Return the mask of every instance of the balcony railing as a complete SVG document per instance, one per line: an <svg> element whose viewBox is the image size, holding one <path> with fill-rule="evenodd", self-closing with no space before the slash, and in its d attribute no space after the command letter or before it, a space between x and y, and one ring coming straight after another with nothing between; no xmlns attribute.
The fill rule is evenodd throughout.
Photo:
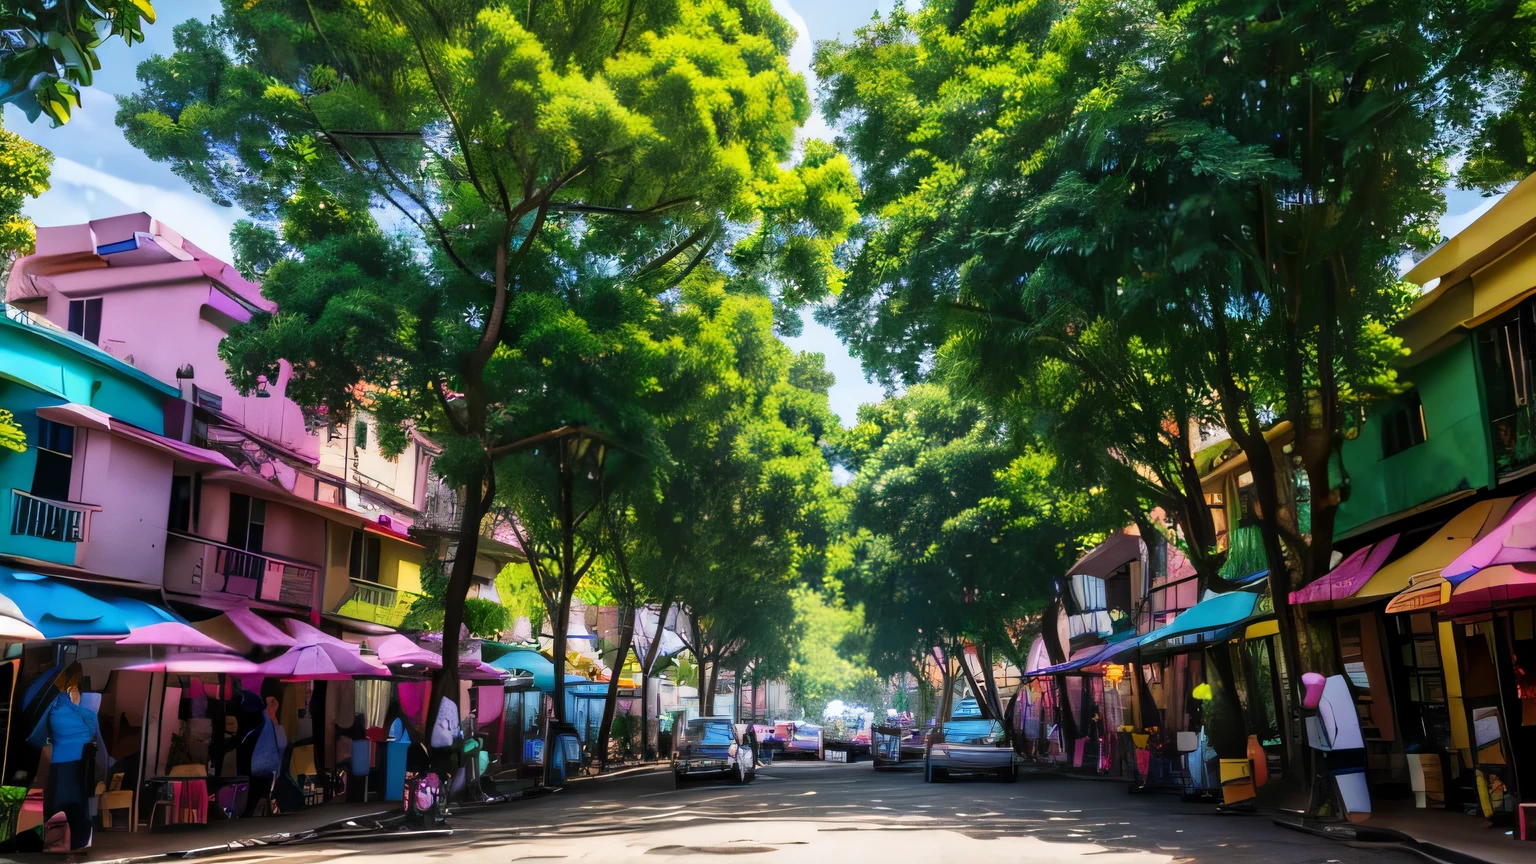
<svg viewBox="0 0 1536 864"><path fill-rule="evenodd" d="M57 501L32 495L20 490L12 489L12 498L10 534L20 536L26 536L61 542L74 543L84 542L88 537L90 513L101 508L91 505Z"/></svg>
<svg viewBox="0 0 1536 864"><path fill-rule="evenodd" d="M197 550L189 557L168 549L167 567L190 567L190 587L193 593L233 596L271 601L306 608L312 605L318 570L314 565L251 552L180 532L170 532L171 539L193 546ZM181 581L174 572L167 580L167 586L175 589Z"/></svg>
<svg viewBox="0 0 1536 864"><path fill-rule="evenodd" d="M400 625L417 595L365 580L350 579L349 594L336 611L340 615L358 620L395 627Z"/></svg>

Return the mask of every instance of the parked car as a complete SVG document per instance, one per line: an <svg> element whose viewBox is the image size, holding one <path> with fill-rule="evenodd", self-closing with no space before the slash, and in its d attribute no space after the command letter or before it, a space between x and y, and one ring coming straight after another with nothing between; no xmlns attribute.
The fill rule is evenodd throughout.
<svg viewBox="0 0 1536 864"><path fill-rule="evenodd" d="M672 770L675 787L694 779L726 779L739 783L750 783L755 777L753 749L745 740L746 726L734 724L726 717L695 718L675 727L675 748L672 758Z"/></svg>
<svg viewBox="0 0 1536 864"><path fill-rule="evenodd" d="M1022 759L1012 750L1001 723L995 720L952 720L945 723L930 736L924 763L924 781L931 782L959 774L974 775L988 774L1009 782L1016 780Z"/></svg>
<svg viewBox="0 0 1536 864"><path fill-rule="evenodd" d="M978 719L982 717L982 712L977 700L974 698L964 698L954 705L952 712L952 719Z"/></svg>

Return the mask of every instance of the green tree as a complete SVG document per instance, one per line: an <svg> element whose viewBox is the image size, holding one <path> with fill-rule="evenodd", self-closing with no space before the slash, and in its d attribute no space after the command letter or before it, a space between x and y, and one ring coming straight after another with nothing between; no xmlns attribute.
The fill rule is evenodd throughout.
<svg viewBox="0 0 1536 864"><path fill-rule="evenodd" d="M812 141L796 164L783 167L809 106L802 80L786 67L792 32L766 0L596 2L574 6L498 2L363 3L358 0L226 0L223 16L177 27L176 53L140 64L141 92L121 100L117 119L130 141L216 201L241 204L263 224L237 231L238 256L283 311L234 332L221 350L244 388L284 357L302 358L292 384L294 397L344 414L367 384L366 404L384 428L411 420L445 446L438 470L468 493L445 596L444 627L459 630L481 521L512 469L497 466L512 455L557 477L592 449L531 445L552 428L581 428L649 456L645 374L652 324L666 312L666 297L704 261L728 259L783 304L812 300L839 286L831 252L852 219L857 190L845 159ZM579 580L573 520L561 512L556 592ZM456 664L446 663L438 692L453 695ZM551 523L539 512L523 526L544 532ZM387 210L396 235L374 223L379 208Z"/></svg>
<svg viewBox="0 0 1536 864"><path fill-rule="evenodd" d="M55 127L67 123L74 107L80 106L80 88L90 86L101 66L96 50L109 38L119 36L128 46L144 40L143 25L155 23L155 11L148 0L9 0L0 7L0 105L15 104L32 122L45 113Z"/></svg>
<svg viewBox="0 0 1536 864"><path fill-rule="evenodd" d="M1298 638L1284 600L1294 586L1327 570L1334 512L1349 487L1332 478L1347 407L1396 387L1389 362L1400 352L1386 328L1404 306L1393 265L1400 253L1434 243L1449 157L1503 100L1493 89L1530 61L1492 43L1517 4L1364 3L1342 15L1334 4L1207 0L1191 4L937 2L878 21L848 44L823 47L818 56L831 119L846 121L846 141L860 166L873 219L833 319L846 334L862 329L864 357L910 377L933 352L970 374L1003 373L986 397L994 404L1017 398L1026 409L1016 423L1051 421L1052 410L1027 393L1053 343L1103 339L1121 361L1093 372L1089 380L1106 394L1148 394L1126 402L1142 419L1085 436L1088 446L1143 471L1186 470L1193 454L1173 440L1173 459L1139 447L1213 417L1231 433L1253 464L1259 516L1287 661L1299 668ZM1291 421L1291 458L1277 457L1264 437L1281 420ZM1309 532L1304 532L1294 493L1298 469L1312 490ZM1173 508L1185 541L1198 552L1203 528ZM1299 777L1300 746L1292 740L1290 776ZM1025 361L1022 373L1007 363L1010 344ZM1188 504L1198 487L1178 478Z"/></svg>
<svg viewBox="0 0 1536 864"><path fill-rule="evenodd" d="M869 631L868 656L876 669L886 675L914 670L937 647L953 658L964 641L976 645L983 680L968 682L984 705L1000 715L1003 710L990 677L995 652L1022 666L1028 646L1014 644L1021 623L1049 602L1053 582L1075 558L1095 507L1091 496L1050 484L1050 459L1010 438L1002 424L975 401L961 399L935 384L917 384L898 397L860 407L857 424L838 442L839 457L856 475L848 487L847 558L840 570L850 600L863 606ZM969 675L960 665L941 664L947 698L950 672Z"/></svg>
<svg viewBox="0 0 1536 864"><path fill-rule="evenodd" d="M21 213L28 199L35 198L48 190L52 156L49 151L5 129L0 124L0 278L8 275L11 263L16 257L32 253L35 241L35 226Z"/></svg>

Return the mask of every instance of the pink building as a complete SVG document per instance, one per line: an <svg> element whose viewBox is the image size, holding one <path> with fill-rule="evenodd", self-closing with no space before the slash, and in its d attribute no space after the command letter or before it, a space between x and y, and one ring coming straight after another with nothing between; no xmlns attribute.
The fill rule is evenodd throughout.
<svg viewBox="0 0 1536 864"><path fill-rule="evenodd" d="M339 619L386 626L395 623L419 587L421 549L403 535L425 506L432 446L417 435L404 456L392 461L378 453L376 434L354 442L352 425L339 430L306 413L285 394L292 368L285 361L274 380L243 396L230 382L217 348L233 326L276 308L251 281L149 215L137 213L70 226L38 229L37 252L16 262L6 286L7 302L95 344L115 358L180 390L167 414L166 435L222 454L236 470L179 463L170 477L113 476L109 485L127 494L150 495L141 511L168 514L142 534L163 538L163 585L168 593L216 608L239 604L339 613ZM145 576L157 576L159 556L132 552ZM140 537L115 537L113 546L136 551Z"/></svg>

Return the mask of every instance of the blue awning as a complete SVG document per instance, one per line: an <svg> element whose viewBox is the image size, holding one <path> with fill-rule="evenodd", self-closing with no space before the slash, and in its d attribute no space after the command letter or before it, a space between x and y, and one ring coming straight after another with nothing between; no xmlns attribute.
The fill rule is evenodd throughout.
<svg viewBox="0 0 1536 864"><path fill-rule="evenodd" d="M127 636L133 629L169 621L187 623L183 618L158 605L129 595L131 590L0 567L0 594L10 598L47 639L102 639Z"/></svg>
<svg viewBox="0 0 1536 864"><path fill-rule="evenodd" d="M1136 633L1128 631L1114 636L1109 642L1105 643L1077 658L1069 660L1063 663L1027 672L1022 677L1026 678L1065 673L1090 666L1109 662L1137 647L1139 640Z"/></svg>
<svg viewBox="0 0 1536 864"><path fill-rule="evenodd" d="M1224 640L1240 625L1254 617L1259 599L1258 593L1246 591L1234 591L1228 593L1212 595L1181 613L1163 627L1148 633L1138 640L1138 647L1158 647L1175 638L1185 639L1185 645Z"/></svg>
<svg viewBox="0 0 1536 864"><path fill-rule="evenodd" d="M488 664L495 668L507 671L518 670L532 675L535 688L547 693L553 692L554 686L554 669L552 661L533 649L525 648L515 648ZM591 683L584 677L567 674L565 678L566 685Z"/></svg>

